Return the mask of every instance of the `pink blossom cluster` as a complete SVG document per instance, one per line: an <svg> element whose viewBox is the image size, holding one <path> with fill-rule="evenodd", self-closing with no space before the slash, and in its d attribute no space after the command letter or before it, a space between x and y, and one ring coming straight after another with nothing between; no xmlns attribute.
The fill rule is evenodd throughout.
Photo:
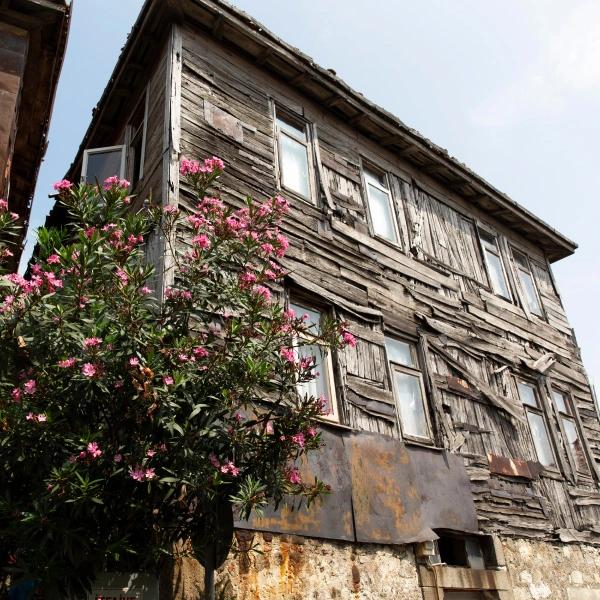
<svg viewBox="0 0 600 600"><path fill-rule="evenodd" d="M29 412L26 416L25 418L27 421L31 421L39 423L45 422L47 421L47 417L45 413L41 413L35 414L33 412Z"/></svg>
<svg viewBox="0 0 600 600"><path fill-rule="evenodd" d="M288 482L295 485L299 485L303 483L299 472L297 467L288 467L285 471L285 476Z"/></svg>
<svg viewBox="0 0 600 600"><path fill-rule="evenodd" d="M192 176L200 174L211 174L217 171L223 171L225 167L224 163L220 158L212 156L214 157L205 159L201 165L198 161L186 159L182 159L180 165L180 173L185 176Z"/></svg>
<svg viewBox="0 0 600 600"><path fill-rule="evenodd" d="M101 338L97 337L89 337L91 338L86 338L83 340L83 344L84 348L88 349L91 348L95 348L101 345L103 340Z"/></svg>
<svg viewBox="0 0 600 600"><path fill-rule="evenodd" d="M156 478L155 468L144 468L137 466L129 471L129 475L134 481L142 482Z"/></svg>
<svg viewBox="0 0 600 600"><path fill-rule="evenodd" d="M79 460L95 460L100 457L103 453L98 443L94 441L87 444L85 450L80 451L77 456L72 456L68 459L71 464Z"/></svg>
<svg viewBox="0 0 600 600"><path fill-rule="evenodd" d="M8 211L8 201L5 199L0 198L0 213L3 213Z"/></svg>
<svg viewBox="0 0 600 600"><path fill-rule="evenodd" d="M222 464L213 452L209 455L209 459L213 467L217 469L223 474L228 474L236 478L239 474L239 468L235 466L233 462L229 460L225 460Z"/></svg>
<svg viewBox="0 0 600 600"><path fill-rule="evenodd" d="M15 296L11 294L5 296L3 301L0 305L0 314L8 312L10 309L14 307L15 301Z"/></svg>
<svg viewBox="0 0 600 600"><path fill-rule="evenodd" d="M63 180L58 181L53 184L53 188L56 192L60 193L64 193L69 191L73 186L73 183L66 179L61 179Z"/></svg>
<svg viewBox="0 0 600 600"><path fill-rule="evenodd" d="M93 378L100 374L100 369L99 365L87 362L82 365L81 371L83 375L89 378Z"/></svg>
<svg viewBox="0 0 600 600"><path fill-rule="evenodd" d="M122 179L115 175L107 178L103 184L103 190L108 191L114 189L121 189L125 190L129 188L130 183L127 179Z"/></svg>
<svg viewBox="0 0 600 600"><path fill-rule="evenodd" d="M347 330L343 330L345 331L342 331L342 340L344 344L351 347L355 347L357 344L357 340L355 336Z"/></svg>
<svg viewBox="0 0 600 600"><path fill-rule="evenodd" d="M58 361L57 365L61 368L69 368L73 367L76 363L76 359L72 357L62 360Z"/></svg>
<svg viewBox="0 0 600 600"><path fill-rule="evenodd" d="M50 292L54 292L58 289L63 287L62 279L58 279L54 273L50 271L42 271L39 265L33 265L31 268L33 274L29 280L16 273L7 274L4 278L18 288L23 294L28 295L43 290Z"/></svg>
<svg viewBox="0 0 600 600"><path fill-rule="evenodd" d="M188 290L182 290L174 288L168 287L165 292L165 297L170 300L183 300L188 301L192 299L192 293Z"/></svg>

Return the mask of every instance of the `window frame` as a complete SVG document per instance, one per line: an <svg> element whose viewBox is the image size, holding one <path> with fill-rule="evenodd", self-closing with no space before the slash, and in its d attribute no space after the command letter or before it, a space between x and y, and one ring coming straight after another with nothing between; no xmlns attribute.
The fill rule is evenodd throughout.
<svg viewBox="0 0 600 600"><path fill-rule="evenodd" d="M89 155L105 153L112 151L121 150L121 158L120 173L118 174L119 178L124 178L126 169L127 147L124 143L118 145L99 147L86 148L83 152L82 165L80 179L82 182L86 182ZM87 182L93 185L94 182ZM101 186L103 182L99 182Z"/></svg>
<svg viewBox="0 0 600 600"><path fill-rule="evenodd" d="M393 395L396 407L398 424L403 439L416 442L421 444L434 445L435 442L424 378L417 346L418 342L412 339L394 334L386 333L384 337L384 346L388 376L389 385ZM421 397L428 435L426 437L408 433L405 432L402 417L398 395L395 384L394 375L396 371L404 373L417 378L418 380L421 393ZM407 344L410 350L413 366L408 366L404 364L391 360L389 351L388 350L387 339L395 340Z"/></svg>
<svg viewBox="0 0 600 600"><path fill-rule="evenodd" d="M131 182L131 187L132 191L136 189L138 185L143 179L144 175L147 135L148 112L149 106L149 88L147 87L143 94L143 98L140 99L131 113L127 123L126 151L127 155L127 168L128 178ZM141 149L140 154L139 177L135 179L134 169L135 167L135 160L132 154L132 144L137 134L140 133L141 128ZM134 133L134 126L132 123L133 119L143 104L143 114L140 126Z"/></svg>
<svg viewBox="0 0 600 600"><path fill-rule="evenodd" d="M541 297L536 280L531 267L531 262L529 256L521 250L510 244L510 251L512 255L517 283L520 287L522 292L522 302L528 305L523 307L525 309L531 314L541 319L546 320L546 316ZM526 288L521 277L521 272L523 271L527 273L531 279L535 296L539 307L539 314L533 311L533 309L529 303L527 296ZM523 258L527 266L527 270L524 269L519 263L517 259L518 256Z"/></svg>
<svg viewBox="0 0 600 600"><path fill-rule="evenodd" d="M555 446L550 428L550 423L544 407L543 399L537 384L523 377L516 376L515 379L516 390L526 416L528 428L535 456L537 460L544 469L556 473L560 472L560 461L556 446ZM540 417L543 422L549 447L554 461L553 465L546 465L541 462L529 418L530 412ZM536 403L536 407L529 404L524 401L519 388L519 384L527 386L532 389Z"/></svg>
<svg viewBox="0 0 600 600"><path fill-rule="evenodd" d="M578 417L572 396L568 391L552 383L549 387L551 403L557 415L560 429L563 439L566 451L575 474L579 477L592 478L592 468L590 464L590 460L580 427ZM569 441L564 424L565 419L571 423L577 434L581 447L582 456L585 463L585 469L581 469L576 458L571 449ZM567 412L561 410L556 401L554 394L561 395Z"/></svg>
<svg viewBox="0 0 600 600"><path fill-rule="evenodd" d="M499 235L482 226L481 224L476 223L477 235L485 269L488 280L489 288L494 295L511 303L514 303L514 294L510 283L509 272L506 266L499 241ZM508 293L508 297L494 289L493 279L491 275L492 270L488 259L487 252L489 252L496 255L500 263L505 286ZM483 236L488 236L494 239L496 252L488 248L484 242Z"/></svg>
<svg viewBox="0 0 600 600"><path fill-rule="evenodd" d="M313 141L314 137L311 123L306 119L287 110L273 103L273 123L275 154L275 161L278 189L282 191L292 194L299 199L314 206L317 206L317 197L315 181L315 158ZM306 150L308 177L309 196L308 197L284 184L284 171L282 158L284 154L281 147L280 135L285 135L294 141L303 145ZM292 134L288 131L282 130L279 124L280 120L297 129L303 129L306 139L302 140Z"/></svg>
<svg viewBox="0 0 600 600"><path fill-rule="evenodd" d="M336 388L335 371L333 361L333 350L328 348L326 352L322 357L322 367L320 370L320 377L326 376L326 386L329 391L329 396L328 400L331 407L331 412L320 416L319 419L336 424L341 424L341 413L337 398ZM287 308L292 309L295 307L319 313L319 320L327 309L305 302L302 298L288 297L287 302ZM293 336L292 341L292 346L295 354L298 359L298 348L302 346L298 341L303 340L310 343L305 345L324 346L315 342L306 335L301 336ZM297 382L296 385L297 394L301 394L300 388L304 383Z"/></svg>
<svg viewBox="0 0 600 600"><path fill-rule="evenodd" d="M390 183L389 173L385 170L379 168L370 162L361 160L360 163L360 171L362 187L364 195L364 201L366 205L366 213L368 217L368 223L370 232L373 237L396 248L402 249L402 242L401 233L398 216L396 209L396 203ZM369 191L369 185L373 184L378 190L383 192L387 195L389 202L389 207L392 217L392 224L396 240L389 239L379 234L375 230L371 209L371 203ZM386 182L387 188L383 186L372 177L367 178L367 174L382 176Z"/></svg>

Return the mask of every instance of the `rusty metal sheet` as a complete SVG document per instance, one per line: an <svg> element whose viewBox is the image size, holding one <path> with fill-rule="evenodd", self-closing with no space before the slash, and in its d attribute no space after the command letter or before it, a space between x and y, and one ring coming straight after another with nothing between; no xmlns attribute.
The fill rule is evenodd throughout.
<svg viewBox="0 0 600 600"><path fill-rule="evenodd" d="M436 539L436 535L423 520L421 496L419 484L411 464L411 456L401 441L382 435L362 432L346 436L344 442L351 467L353 507L357 541L378 543L399 544Z"/></svg>
<svg viewBox="0 0 600 600"><path fill-rule="evenodd" d="M313 503L309 509L304 506L294 511L292 502L282 503L276 512L272 507L267 507L262 518L254 516L248 521L235 521L235 527L239 528L292 534L336 540L355 541L353 524L350 469L341 434L340 432L322 429L322 438L325 446L321 451L309 453L300 468L301 475L304 481L309 481L316 476L332 487L331 493L322 499Z"/></svg>
<svg viewBox="0 0 600 600"><path fill-rule="evenodd" d="M543 467L536 461L530 461L522 459L514 459L496 455L489 453L488 457L490 473L523 478L531 480L537 479Z"/></svg>
<svg viewBox="0 0 600 600"><path fill-rule="evenodd" d="M420 495L422 519L425 525L433 529L446 529L463 532L478 532L478 524L475 506L471 489L471 484L462 457L447 452L413 446L407 449L411 465L415 473L416 486Z"/></svg>

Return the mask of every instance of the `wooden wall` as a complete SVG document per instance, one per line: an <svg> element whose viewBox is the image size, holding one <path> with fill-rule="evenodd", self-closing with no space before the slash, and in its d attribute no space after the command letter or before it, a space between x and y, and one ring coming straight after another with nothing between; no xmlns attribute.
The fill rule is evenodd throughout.
<svg viewBox="0 0 600 600"><path fill-rule="evenodd" d="M335 356L337 385L344 425L396 437L401 435L386 363L384 336L387 332L406 336L419 346L436 446L448 448L463 457L470 477L482 530L534 537L600 542L600 496L597 484L597 465L600 461L600 425L577 345L565 314L547 260L531 242L517 235L401 159L363 136L252 63L188 25L180 30L183 57L175 75L179 113L171 116L174 131L173 158L218 155L227 163L222 189L225 199L237 205L247 194L261 199L277 192L273 104L304 117L314 125L315 180L319 193L317 206L289 196L293 208L284 228L292 241L286 264L290 271L289 284L313 295L346 320L360 341L356 348L347 348ZM496 232L507 252L509 243L528 253L546 316L544 320L492 294L475 230L482 223ZM370 236L361 179L361 165L365 160L388 172L403 244L398 248ZM560 466L556 472L540 470L516 388L514 375L532 378L542 392ZM589 477L574 472L558 431L558 418L548 399L549 383L560 384L573 395L593 470ZM509 473L494 457L523 461ZM183 209L188 205L188 192L182 184L178 201ZM171 165L169 188L179 190L176 171ZM513 276L517 298L523 294Z"/></svg>

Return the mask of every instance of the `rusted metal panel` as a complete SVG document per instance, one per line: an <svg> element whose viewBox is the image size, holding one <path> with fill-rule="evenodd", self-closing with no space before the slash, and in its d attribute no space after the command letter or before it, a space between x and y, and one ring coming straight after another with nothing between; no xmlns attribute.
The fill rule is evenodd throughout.
<svg viewBox="0 0 600 600"><path fill-rule="evenodd" d="M236 521L236 527L330 539L351 541L355 540L353 524L350 468L341 433L322 429L322 437L325 447L319 452L310 452L300 469L303 480L308 482L316 476L331 486L331 493L322 499L314 502L308 510L305 505L296 510L291 502L283 502L276 512L271 506L266 509L262 518L254 516L248 521Z"/></svg>
<svg viewBox="0 0 600 600"><path fill-rule="evenodd" d="M351 468L352 484L352 495L357 541L379 543L398 544L435 539L437 535L423 522L421 495L411 462L411 457L403 443L399 440L376 434L358 433L348 435L344 440Z"/></svg>
<svg viewBox="0 0 600 600"><path fill-rule="evenodd" d="M413 446L407 449L411 465L414 471L421 502L421 510L423 522L432 529L448 529L463 532L478 532L478 524L475 506L471 490L471 486L462 457L454 455L447 451L437 451Z"/></svg>
<svg viewBox="0 0 600 600"><path fill-rule="evenodd" d="M523 478L530 479L534 479L538 478L542 468L538 462L519 459L514 459L496 455L489 453L488 457L490 473Z"/></svg>

